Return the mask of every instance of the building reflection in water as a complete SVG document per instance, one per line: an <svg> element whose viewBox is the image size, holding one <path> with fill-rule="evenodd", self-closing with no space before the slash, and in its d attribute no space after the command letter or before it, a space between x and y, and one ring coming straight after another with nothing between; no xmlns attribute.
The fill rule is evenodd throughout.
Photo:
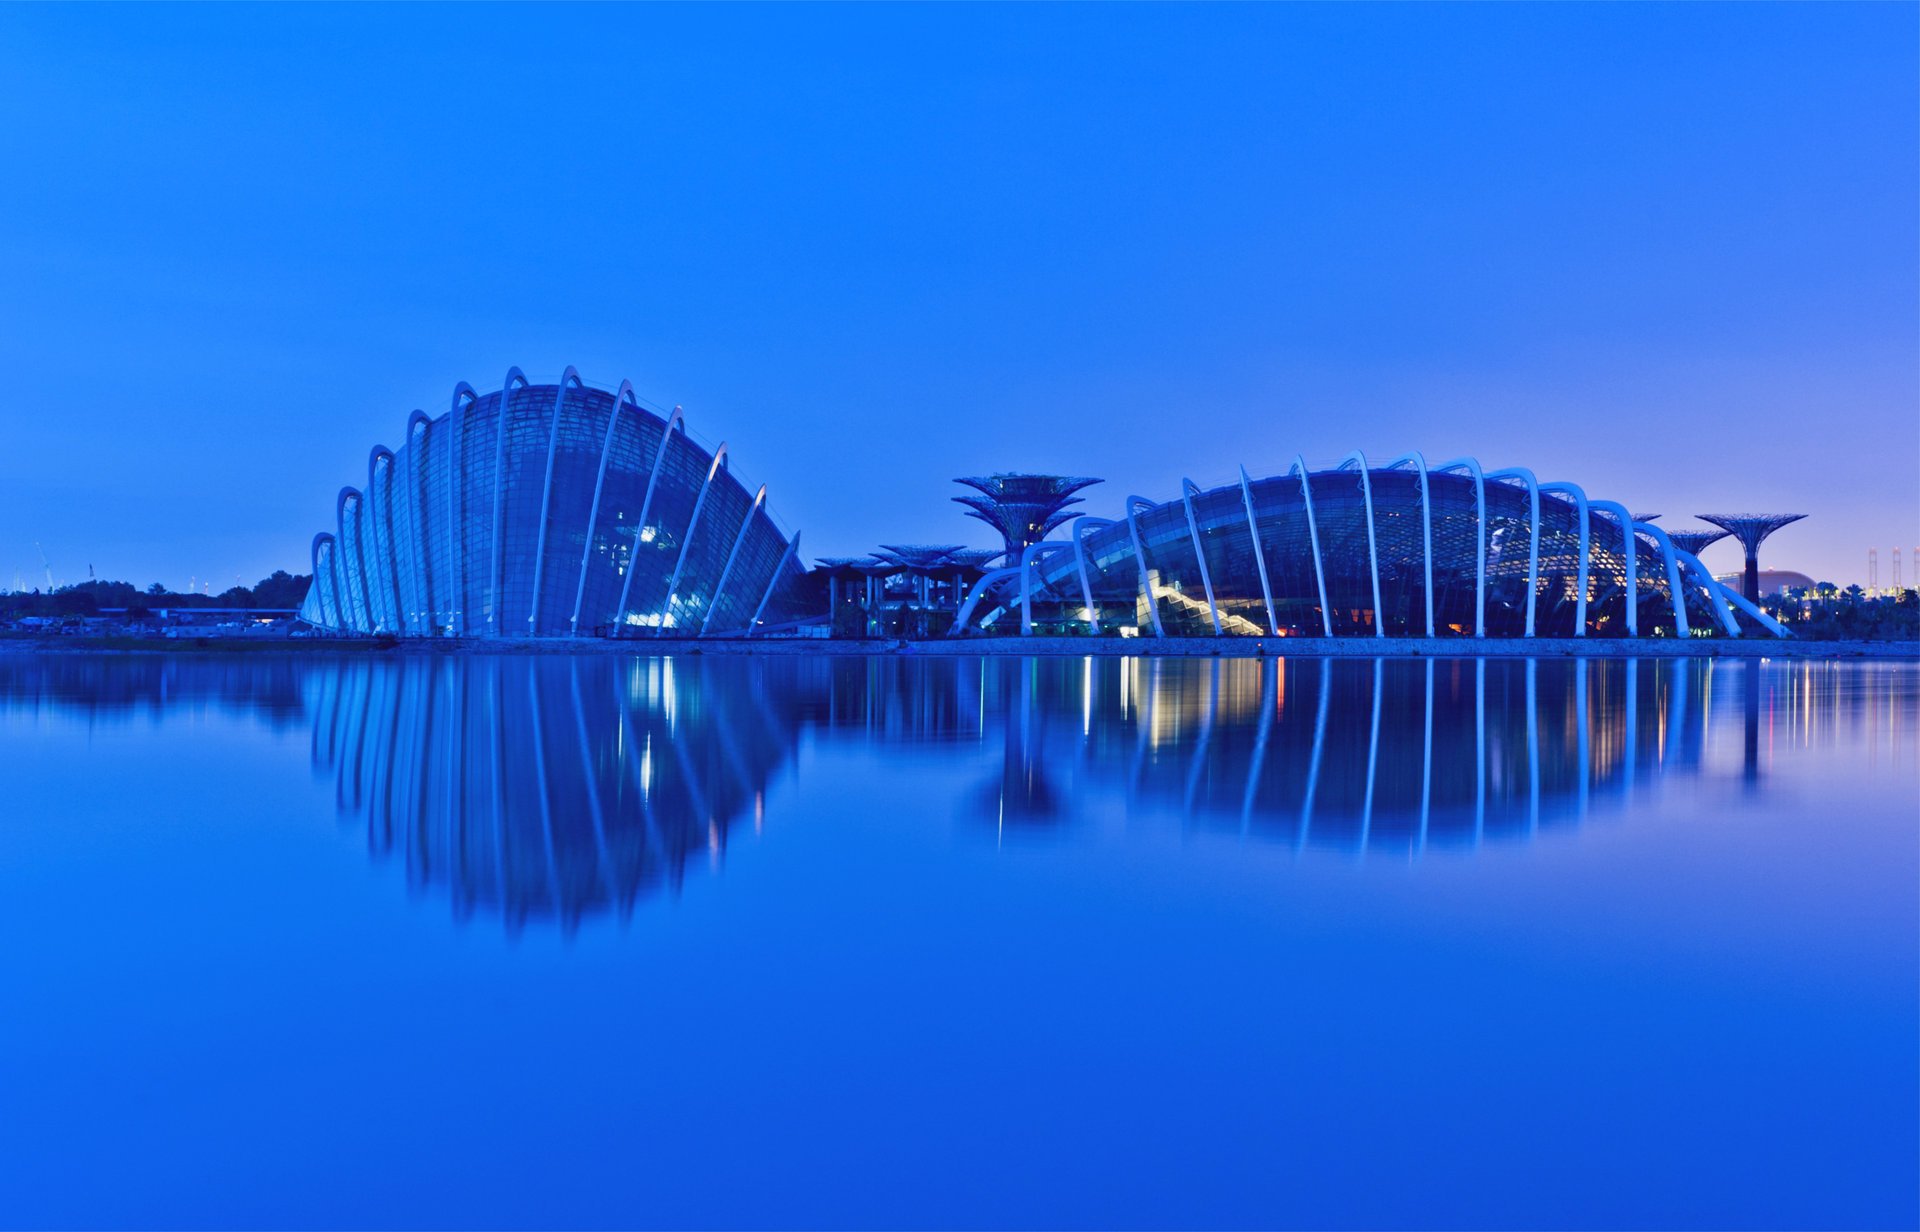
<svg viewBox="0 0 1920 1232"><path fill-rule="evenodd" d="M762 825L767 789L805 738L855 742L878 758L909 745L967 756L998 753L995 770L957 806L976 825L1063 833L1100 811L1155 812L1185 825L1309 848L1400 854L1525 838L1579 821L1600 799L1624 797L1668 774L1726 773L1756 785L1781 733L1799 741L1853 722L1913 728L1913 679L1866 667L1670 659L1549 660L767 657L639 658L528 656L366 660L316 666L306 675L315 764L334 773L341 809L365 820L374 852L404 861L410 881L449 891L458 913L500 914L514 927L545 917L571 928L588 915L629 912L641 897L680 886L690 863L716 863L739 825ZM1737 721L1743 730L1714 744L1710 733Z"/></svg>

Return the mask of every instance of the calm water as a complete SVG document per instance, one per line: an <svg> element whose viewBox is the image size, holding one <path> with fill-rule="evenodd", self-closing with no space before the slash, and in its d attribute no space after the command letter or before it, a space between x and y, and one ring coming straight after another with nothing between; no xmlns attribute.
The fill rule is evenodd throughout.
<svg viewBox="0 0 1920 1232"><path fill-rule="evenodd" d="M16 1225L1912 1226L1919 1217L1920 670L1911 664L499 658L245 658L0 658L0 1222Z"/></svg>

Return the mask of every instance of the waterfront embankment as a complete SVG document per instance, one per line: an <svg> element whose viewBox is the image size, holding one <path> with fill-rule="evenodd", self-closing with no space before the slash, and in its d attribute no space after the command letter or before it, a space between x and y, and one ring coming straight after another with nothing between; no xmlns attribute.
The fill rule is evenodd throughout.
<svg viewBox="0 0 1920 1232"><path fill-rule="evenodd" d="M1641 639L1305 638L1175 638L1009 637L930 640L777 638L755 639L649 639L555 638L530 639L160 638L55 636L0 639L0 655L169 654L233 654L292 653L305 655L582 654L713 656L1041 656L1257 658L1261 657L1418 658L1760 658L1800 660L1853 659L1920 660L1920 640L1832 641L1762 638Z"/></svg>

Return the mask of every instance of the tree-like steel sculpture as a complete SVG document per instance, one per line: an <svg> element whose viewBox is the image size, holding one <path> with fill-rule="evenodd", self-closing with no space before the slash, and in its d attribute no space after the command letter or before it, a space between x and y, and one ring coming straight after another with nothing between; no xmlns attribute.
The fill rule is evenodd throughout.
<svg viewBox="0 0 1920 1232"><path fill-rule="evenodd" d="M1745 549L1745 562L1743 593L1750 603L1759 600L1758 553L1760 543L1777 530L1807 516L1803 514L1777 514L1769 515L1742 513L1738 514L1698 514L1700 519L1720 527L1735 537Z"/></svg>
<svg viewBox="0 0 1920 1232"><path fill-rule="evenodd" d="M1040 474L1004 473L989 476L957 478L954 482L977 489L983 495L952 498L970 508L969 516L987 523L1003 536L1006 562L1017 562L1023 549L1041 541L1054 529L1066 522L1070 515L1063 511L1082 500L1073 493L1103 481L1099 479Z"/></svg>

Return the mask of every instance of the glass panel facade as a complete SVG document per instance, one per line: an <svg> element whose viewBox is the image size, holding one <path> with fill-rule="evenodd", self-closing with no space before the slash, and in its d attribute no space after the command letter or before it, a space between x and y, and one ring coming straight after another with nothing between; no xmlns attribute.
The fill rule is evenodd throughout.
<svg viewBox="0 0 1920 1232"><path fill-rule="evenodd" d="M317 536L312 554L317 577L301 612L309 624L345 632L435 636L564 636L576 632L604 637L670 627L680 634L742 634L770 592L788 593L804 571L787 551L788 539L729 469L679 429L667 437L665 420L628 400L585 386L523 385L516 381L510 389L464 398L436 420L416 413L398 455L377 448L371 456L366 490L343 490L334 534ZM799 616L790 597L768 603L787 622ZM668 582L677 566L682 572L669 607Z"/></svg>

